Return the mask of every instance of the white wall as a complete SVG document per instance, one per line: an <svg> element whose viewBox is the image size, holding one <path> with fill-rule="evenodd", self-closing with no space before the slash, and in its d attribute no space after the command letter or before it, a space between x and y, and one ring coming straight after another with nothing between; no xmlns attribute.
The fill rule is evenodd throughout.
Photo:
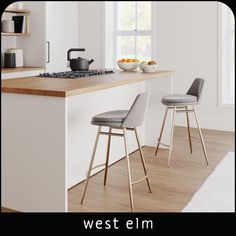
<svg viewBox="0 0 236 236"><path fill-rule="evenodd" d="M103 61L103 2L97 1L92 1L88 2L84 1L79 1L79 9L78 13L79 29L78 42L79 48L85 48L86 50L85 52L81 52L79 56L89 59L93 58L95 60L90 67L91 69L95 68L102 67Z"/></svg>
<svg viewBox="0 0 236 236"><path fill-rule="evenodd" d="M217 49L217 2L154 2L154 17L153 21L154 29L153 43L155 47L153 53L154 57L159 63L161 69L167 68L175 71L174 86L174 92L179 93L185 93L190 85L194 78L199 77L206 79L205 87L203 93L202 101L198 108L199 120L203 128L234 131L234 109L226 108L219 108L217 98L217 82L218 78ZM184 117L180 115L182 117L177 118L177 124L182 125L186 124Z"/></svg>

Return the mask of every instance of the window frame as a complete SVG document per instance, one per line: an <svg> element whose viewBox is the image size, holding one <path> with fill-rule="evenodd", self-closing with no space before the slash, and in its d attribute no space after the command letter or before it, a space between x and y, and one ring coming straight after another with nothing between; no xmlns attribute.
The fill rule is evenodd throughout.
<svg viewBox="0 0 236 236"><path fill-rule="evenodd" d="M235 107L234 100L234 98L232 103L226 102L224 102L223 93L224 93L223 88L224 90L224 84L225 72L224 74L225 69L223 65L224 63L223 59L224 51L224 41L222 31L223 33L223 18L222 7L229 7L224 5L223 3L218 3L218 45L218 107L223 108L233 108Z"/></svg>
<svg viewBox="0 0 236 236"><path fill-rule="evenodd" d="M117 58L117 40L118 36L134 36L135 46L134 44L135 54L135 58L137 58L137 37L140 36L150 36L151 40L151 53L150 57L152 58L152 53L153 49L152 44L152 38L153 34L152 29L152 19L151 21L151 25L150 30L138 30L137 27L137 5L138 1L135 1L135 29L133 30L118 30L118 21L117 23L118 15L118 3L117 0L114 4L114 32L113 36L114 42L114 65ZM152 1L151 3L151 20L153 15L152 10Z"/></svg>

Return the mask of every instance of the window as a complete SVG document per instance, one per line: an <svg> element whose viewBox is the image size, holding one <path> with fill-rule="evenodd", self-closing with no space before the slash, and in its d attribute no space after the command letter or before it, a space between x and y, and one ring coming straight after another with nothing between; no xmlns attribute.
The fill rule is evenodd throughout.
<svg viewBox="0 0 236 236"><path fill-rule="evenodd" d="M151 1L144 1L146 2L138 1L122 1L120 2L115 2L115 6L114 9L115 13L114 26L114 43L115 41L114 49L115 47L114 57L115 61L122 58L137 58L141 60L151 60Z"/></svg>
<svg viewBox="0 0 236 236"><path fill-rule="evenodd" d="M229 7L222 3L219 3L219 60L219 106L234 106L235 88L235 23L234 16L232 12Z"/></svg>

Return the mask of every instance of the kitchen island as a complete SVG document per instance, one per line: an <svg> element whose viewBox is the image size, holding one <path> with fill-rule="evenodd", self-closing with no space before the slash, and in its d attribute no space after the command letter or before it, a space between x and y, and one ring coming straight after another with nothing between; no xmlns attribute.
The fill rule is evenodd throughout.
<svg viewBox="0 0 236 236"><path fill-rule="evenodd" d="M124 72L116 71L116 73L76 79L29 77L3 80L1 89L2 97L2 206L16 210L26 212L67 212L67 190L85 179L86 173L91 155L97 129L90 124L92 116L109 110L124 109L129 109L137 94L150 90L151 97L146 120L143 126L138 128L142 145L155 146L163 115L163 108L160 101L162 96L172 92L172 85L173 71L158 71L154 73L130 72ZM111 144L110 165L124 156L123 140L114 137ZM100 141L98 148L94 165L105 163L105 153L107 140L104 136ZM137 150L135 138L131 132L128 136L129 152ZM164 136L165 141L168 142L168 136ZM99 167L96 171L102 170Z"/></svg>

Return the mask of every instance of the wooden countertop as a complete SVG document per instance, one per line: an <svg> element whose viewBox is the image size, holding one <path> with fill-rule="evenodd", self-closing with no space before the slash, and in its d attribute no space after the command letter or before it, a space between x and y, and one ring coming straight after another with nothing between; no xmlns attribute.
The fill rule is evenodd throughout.
<svg viewBox="0 0 236 236"><path fill-rule="evenodd" d="M163 71L165 70L152 73L134 72L128 72L116 71L115 73L91 77L85 77L78 79L62 79L52 78L34 77L30 77L11 79L1 80L1 92L9 93L26 94L46 96L63 97L72 96L104 89L109 88L130 84L153 79L157 79L160 77L169 76L173 75L173 71Z"/></svg>
<svg viewBox="0 0 236 236"><path fill-rule="evenodd" d="M2 74L7 73L11 73L22 72L36 70L42 70L45 68L41 67L25 66L23 67L7 68L1 68L1 72Z"/></svg>
<svg viewBox="0 0 236 236"><path fill-rule="evenodd" d="M40 70L45 69L41 67L29 67L26 66L24 67L8 68L1 68L1 73L10 73L23 72L27 71Z"/></svg>

